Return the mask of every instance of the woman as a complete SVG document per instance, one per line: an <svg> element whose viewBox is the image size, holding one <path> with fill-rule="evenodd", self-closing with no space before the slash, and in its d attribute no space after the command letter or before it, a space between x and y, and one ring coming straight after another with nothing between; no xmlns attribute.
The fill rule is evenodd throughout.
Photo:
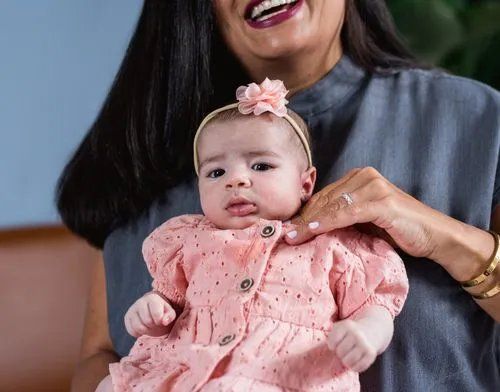
<svg viewBox="0 0 500 392"><path fill-rule="evenodd" d="M140 252L143 239L156 225L174 215L199 212L189 152L197 122L211 109L231 100L235 86L266 77L282 79L292 92L290 104L311 126L320 190L295 221L297 227L288 234L290 243L300 242L315 234L355 223L370 223L402 250L410 281L410 292L405 309L396 321L394 340L387 352L360 379L366 391L493 390L500 389L498 325L493 320L500 320L500 294L483 300L471 297L491 290L499 280L499 268L479 284L462 290L459 284L484 272L495 250L495 239L486 229L500 230L498 155L500 142L500 94L479 83L419 68L397 38L383 0L300 0L293 2L268 2L243 0L179 1L147 0L121 69L98 118L61 177L58 204L63 219L70 228L103 249L104 263L98 263L88 312L81 361L73 382L74 391L91 390L107 372L107 364L126 354L133 341L125 332L122 316L134 299L149 290L150 281Z"/></svg>

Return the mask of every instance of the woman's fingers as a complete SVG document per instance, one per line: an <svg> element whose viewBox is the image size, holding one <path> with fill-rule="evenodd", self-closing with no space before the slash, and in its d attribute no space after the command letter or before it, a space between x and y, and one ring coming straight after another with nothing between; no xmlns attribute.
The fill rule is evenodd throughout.
<svg viewBox="0 0 500 392"><path fill-rule="evenodd" d="M356 168L350 171L340 179L333 183L328 185L324 188L312 196L310 200L306 204L301 211L301 216L304 220L309 222L311 217L320 209L326 207L330 203L338 198L345 189L357 189L361 183L362 179L361 173L363 169Z"/></svg>
<svg viewBox="0 0 500 392"><path fill-rule="evenodd" d="M307 220L302 217L292 220L293 227L287 232L285 239L288 244L299 244L304 242L315 236L329 231L339 227L344 227L349 225L342 226L342 223L338 219L338 212L343 208L342 204L346 202L339 199L335 201L330 201L324 204L319 208L310 213L310 214ZM340 226L336 226L336 224L340 224Z"/></svg>
<svg viewBox="0 0 500 392"><path fill-rule="evenodd" d="M299 215L298 217L293 218L291 222L293 226L287 233L285 239L289 243L300 243L304 242L308 239L315 235L307 230L307 225L303 217Z"/></svg>
<svg viewBox="0 0 500 392"><path fill-rule="evenodd" d="M306 241L312 237L332 230L346 227L356 224L369 223L378 227L387 233L382 237L394 246L415 257L425 257L435 260L439 259L439 236L446 236L447 225L454 222L452 219L422 203L393 185L372 168L365 168L351 172L347 179L337 182L335 186L328 186L313 196L311 200L301 212L300 216L292 221L293 226L289 229L285 238L286 242L292 245L299 244Z"/></svg>
<svg viewBox="0 0 500 392"><path fill-rule="evenodd" d="M293 220L294 228L287 233L286 241L291 244L301 243L316 235L324 233L334 229L350 226L359 223L371 222L385 230L391 226L394 215L394 204L391 199L401 194L394 189L398 189L381 177L374 177L372 171L363 175L359 169L353 173L349 180L343 182L342 185L329 190L323 190L317 193L313 198L311 206L306 214L301 214L300 218Z"/></svg>
<svg viewBox="0 0 500 392"><path fill-rule="evenodd" d="M307 225L307 229L315 234L321 233L335 229L349 226L360 223L365 223L370 222L386 230L391 227L394 213L389 205L390 201L383 199L379 200L374 200L357 203L350 205L346 205L333 211L326 211L322 214L320 213Z"/></svg>

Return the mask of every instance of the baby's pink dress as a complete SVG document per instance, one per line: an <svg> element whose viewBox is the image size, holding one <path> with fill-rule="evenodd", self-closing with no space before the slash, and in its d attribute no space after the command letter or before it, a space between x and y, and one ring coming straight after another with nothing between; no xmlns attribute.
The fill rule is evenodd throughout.
<svg viewBox="0 0 500 392"><path fill-rule="evenodd" d="M171 219L155 230L144 242L143 253L153 279L153 287L182 310L169 334L161 337L142 336L136 342L129 355L109 368L116 391L260 391L359 391L358 374L345 368L327 346L327 336L336 321L351 317L371 304L384 306L393 317L400 312L408 291L408 283L403 263L394 250L384 241L360 233L353 228L338 230L318 236L299 246L288 246L282 238L285 232L283 222L261 220L249 228L241 230L219 230L202 215L187 215Z"/></svg>

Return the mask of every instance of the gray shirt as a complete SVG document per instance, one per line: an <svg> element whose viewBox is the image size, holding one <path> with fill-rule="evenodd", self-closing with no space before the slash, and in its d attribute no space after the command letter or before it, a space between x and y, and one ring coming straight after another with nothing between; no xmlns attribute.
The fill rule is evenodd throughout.
<svg viewBox="0 0 500 392"><path fill-rule="evenodd" d="M331 72L310 88L292 97L290 107L302 115L312 130L314 162L319 172L317 190L337 179L354 167L373 166L394 184L426 204L461 221L485 229L489 228L492 209L499 203L500 193L499 148L500 144L500 93L477 82L435 71L405 70L383 75L367 74L345 55ZM416 259L402 254L409 275L410 291L403 311L395 321L395 332L391 345L369 370L361 375L362 390L367 391L500 391L500 328L439 265L424 259ZM106 271L110 333L116 350L122 356L127 354L133 342L124 329L123 316L130 305L149 288L151 281L141 255L142 241L153 229L172 216L201 212L195 182L191 180L171 190L134 221L115 231L107 238L104 249Z"/></svg>

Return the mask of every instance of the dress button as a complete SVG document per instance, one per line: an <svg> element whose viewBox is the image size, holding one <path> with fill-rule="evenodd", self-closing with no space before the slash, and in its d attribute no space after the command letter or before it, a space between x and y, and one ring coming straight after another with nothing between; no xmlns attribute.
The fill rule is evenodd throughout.
<svg viewBox="0 0 500 392"><path fill-rule="evenodd" d="M240 282L240 287L239 285L240 291L247 291L253 286L254 282L255 281L251 278L246 278Z"/></svg>
<svg viewBox="0 0 500 392"><path fill-rule="evenodd" d="M275 231L275 230L274 226L270 225L267 225L262 229L261 234L262 237L269 237L273 235Z"/></svg>
<svg viewBox="0 0 500 392"><path fill-rule="evenodd" d="M234 340L235 338L235 334L231 334L233 335L227 335L223 337L219 340L219 344L220 346L224 346L228 344Z"/></svg>

